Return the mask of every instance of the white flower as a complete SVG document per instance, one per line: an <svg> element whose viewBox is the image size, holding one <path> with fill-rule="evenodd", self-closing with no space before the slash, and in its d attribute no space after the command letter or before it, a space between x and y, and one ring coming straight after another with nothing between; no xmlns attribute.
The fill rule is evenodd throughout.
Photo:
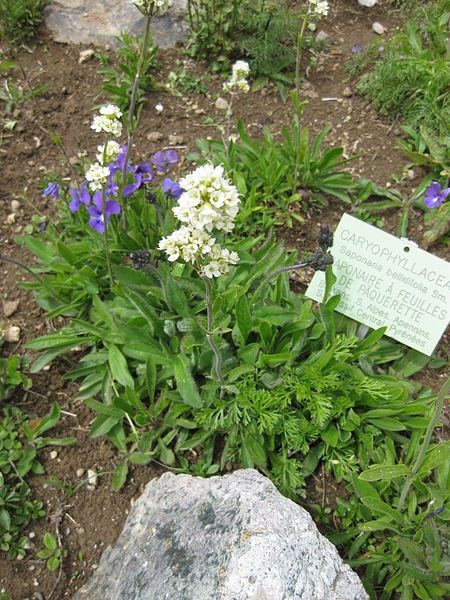
<svg viewBox="0 0 450 600"><path fill-rule="evenodd" d="M247 80L250 70L248 63L239 59L233 66L232 70L232 74L229 80L223 84L223 90L228 93L235 93L239 91L248 92L250 88Z"/></svg>
<svg viewBox="0 0 450 600"><path fill-rule="evenodd" d="M216 261L211 261L211 262L205 265L202 269L202 274L207 277L209 278L218 277L222 274L219 263Z"/></svg>
<svg viewBox="0 0 450 600"><path fill-rule="evenodd" d="M172 4L172 0L134 0L134 5L145 15L149 16L155 13L164 14L169 8Z"/></svg>
<svg viewBox="0 0 450 600"><path fill-rule="evenodd" d="M215 243L215 238L210 237L205 231L193 230L186 226L182 226L170 235L160 240L158 248L165 251L168 256L168 259L171 263L181 257L183 261L194 264L210 253Z"/></svg>
<svg viewBox="0 0 450 600"><path fill-rule="evenodd" d="M108 167L105 167L98 163L93 163L85 175L86 180L89 182L89 188L93 191L101 190L104 185L105 185L110 172Z"/></svg>
<svg viewBox="0 0 450 600"><path fill-rule="evenodd" d="M122 115L122 113L118 107L114 105L106 105L100 108L100 115L96 115L93 120L91 126L92 129L99 133L102 132L112 135L114 137L120 137L122 130L122 124L119 119Z"/></svg>
<svg viewBox="0 0 450 600"><path fill-rule="evenodd" d="M329 10L329 5L327 0L309 0L309 12L314 14L317 16L322 16L327 17Z"/></svg>
<svg viewBox="0 0 450 600"><path fill-rule="evenodd" d="M117 120L121 118L122 114L122 113L119 108L115 105L109 104L111 105L105 105L100 108L100 114L105 116L112 120Z"/></svg>
<svg viewBox="0 0 450 600"><path fill-rule="evenodd" d="M108 164L117 160L118 155L120 150L120 146L115 140L110 140L104 145L99 145L97 148L98 153L96 155L97 160L101 165ZM105 146L106 144L106 156L105 153Z"/></svg>
<svg viewBox="0 0 450 600"><path fill-rule="evenodd" d="M178 205L172 209L176 217L191 228L210 232L214 229L230 232L234 227L234 221L238 212L240 200L236 187L225 178L222 166L214 167L211 163L200 167L180 180L179 184L184 191L178 201Z"/></svg>

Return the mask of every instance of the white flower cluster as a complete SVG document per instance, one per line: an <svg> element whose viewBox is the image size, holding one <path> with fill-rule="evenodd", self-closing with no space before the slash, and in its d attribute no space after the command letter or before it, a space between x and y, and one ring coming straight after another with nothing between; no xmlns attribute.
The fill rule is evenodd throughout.
<svg viewBox="0 0 450 600"><path fill-rule="evenodd" d="M236 93L240 91L244 92L248 92L250 88L247 80L250 70L248 63L239 59L233 66L232 70L232 74L229 80L223 84L223 90L228 93Z"/></svg>
<svg viewBox="0 0 450 600"><path fill-rule="evenodd" d="M98 163L93 163L90 167L88 171L86 172L85 177L89 184L90 189L94 192L102 189L105 184L110 173L109 168L102 165Z"/></svg>
<svg viewBox="0 0 450 600"><path fill-rule="evenodd" d="M229 232L234 228L234 221L239 209L240 200L236 187L229 182L223 175L224 171L222 166L215 167L209 163L200 167L179 181L179 185L184 191L178 201L178 206L173 208L173 212L179 220L194 229L206 230L210 232L214 229Z"/></svg>
<svg viewBox="0 0 450 600"><path fill-rule="evenodd" d="M215 238L212 238L207 232L196 229L192 229L186 226L182 226L167 237L160 240L158 248L165 251L170 262L174 262L180 258L188 263L198 266L198 263L204 260L209 260L206 264L200 266L200 274L209 278L218 277L222 274L227 273L229 269L229 265L233 265L237 263L239 259L238 254L222 248L217 244Z"/></svg>
<svg viewBox="0 0 450 600"><path fill-rule="evenodd" d="M120 137L122 130L122 124L120 120L122 113L118 107L114 105L107 105L100 108L100 114L95 116L90 127L98 133L102 132L110 134L114 137Z"/></svg>
<svg viewBox="0 0 450 600"><path fill-rule="evenodd" d="M240 202L237 190L223 175L223 167L213 167L213 165L203 165L179 181L179 185L184 191L178 201L178 205L172 209L174 213L181 222L185 224L168 236L160 240L158 248L166 252L169 261L173 262L180 259L195 266L203 277L213 278L228 272L229 266L238 263L239 257L236 252L231 252L227 249L222 248L210 234L213 229L229 232L233 229Z"/></svg>
<svg viewBox="0 0 450 600"><path fill-rule="evenodd" d="M162 14L166 13L172 4L172 0L134 0L135 6L139 9L141 13L147 16L150 16L156 13Z"/></svg>
<svg viewBox="0 0 450 600"><path fill-rule="evenodd" d="M329 5L327 0L309 0L309 12L314 14L317 16L322 17L320 16L327 17L329 10Z"/></svg>
<svg viewBox="0 0 450 600"><path fill-rule="evenodd" d="M97 161L102 165L108 164L117 160L120 149L120 144L113 140L109 140L106 144L97 146L98 153L96 155ZM106 153L105 150L105 145L106 147Z"/></svg>

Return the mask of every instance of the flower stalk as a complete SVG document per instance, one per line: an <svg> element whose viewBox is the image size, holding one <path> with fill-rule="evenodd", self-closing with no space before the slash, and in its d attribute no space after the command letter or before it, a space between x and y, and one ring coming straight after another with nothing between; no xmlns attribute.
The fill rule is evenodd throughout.
<svg viewBox="0 0 450 600"><path fill-rule="evenodd" d="M212 295L212 286L208 277L201 277L205 284L206 298L207 320L207 326L206 337L215 357L215 372L220 385L220 399L223 399L225 395L225 386L222 369L223 360L219 349L213 337L213 318Z"/></svg>

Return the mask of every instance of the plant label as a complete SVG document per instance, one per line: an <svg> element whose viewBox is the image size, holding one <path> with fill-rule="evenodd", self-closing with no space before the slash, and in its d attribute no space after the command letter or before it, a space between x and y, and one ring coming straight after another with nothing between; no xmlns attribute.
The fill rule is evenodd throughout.
<svg viewBox="0 0 450 600"><path fill-rule="evenodd" d="M332 294L341 294L341 300L336 310L374 329L387 326L386 334L400 342L430 356L448 325L450 312L450 263L416 247L413 243L400 239L345 213L334 234L334 242L331 252L334 258L333 270L337 280L332 289ZM325 272L316 272L305 295L319 302L323 299L325 284Z"/></svg>

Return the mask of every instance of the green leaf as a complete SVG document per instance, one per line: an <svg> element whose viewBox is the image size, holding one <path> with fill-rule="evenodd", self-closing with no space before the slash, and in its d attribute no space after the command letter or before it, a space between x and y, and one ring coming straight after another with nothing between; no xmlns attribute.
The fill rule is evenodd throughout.
<svg viewBox="0 0 450 600"><path fill-rule="evenodd" d="M243 344L245 345L249 334L253 327L253 320L248 304L247 298L243 294L238 300L236 306L236 318L238 327L243 339Z"/></svg>
<svg viewBox="0 0 450 600"><path fill-rule="evenodd" d="M115 491L119 491L124 485L127 478L128 472L128 461L124 461L124 462L120 464L116 467L112 476L112 486Z"/></svg>
<svg viewBox="0 0 450 600"><path fill-rule="evenodd" d="M189 363L187 357L179 353L174 359L173 367L178 390L184 402L194 408L200 408L203 404L196 384L192 376Z"/></svg>
<svg viewBox="0 0 450 600"><path fill-rule="evenodd" d="M395 478L400 477L406 476L410 474L410 468L406 465L380 465L368 469L359 474L359 479L369 482L374 481L388 481Z"/></svg>
<svg viewBox="0 0 450 600"><path fill-rule="evenodd" d="M323 441L325 441L329 445L333 447L337 447L339 440L339 431L335 425L332 424L327 427L327 429L321 432L320 435Z"/></svg>
<svg viewBox="0 0 450 600"><path fill-rule="evenodd" d="M53 428L58 422L60 418L61 413L59 405L55 402L52 406L49 414L41 418L31 421L27 422L24 426L24 432L28 440L30 441L42 435L46 431Z"/></svg>
<svg viewBox="0 0 450 600"><path fill-rule="evenodd" d="M328 300L333 286L336 282L337 279L333 271L332 265L329 265L326 270L325 277L325 289L323 298L322 303L326 303Z"/></svg>
<svg viewBox="0 0 450 600"><path fill-rule="evenodd" d="M124 356L118 347L113 344L109 347L108 354L108 359L112 377L122 385L129 388L134 389L134 381L128 369L127 362Z"/></svg>
<svg viewBox="0 0 450 600"><path fill-rule="evenodd" d="M361 500L365 506L367 506L370 510L376 514L380 514L385 516L391 520L393 520L398 523L403 524L404 520L403 516L396 510L391 507L386 503L376 498L372 497L362 497Z"/></svg>
<svg viewBox="0 0 450 600"><path fill-rule="evenodd" d="M11 518L9 513L6 509L2 508L0 508L0 525L4 530L9 531L11 526Z"/></svg>
<svg viewBox="0 0 450 600"><path fill-rule="evenodd" d="M53 571L57 570L60 564L60 561L58 557L54 556L53 556L49 558L47 562L47 568L49 571Z"/></svg>
<svg viewBox="0 0 450 600"><path fill-rule="evenodd" d="M43 543L45 547L46 548L51 551L52 551L56 550L57 546L57 542L55 537L49 532L45 532L43 539Z"/></svg>
<svg viewBox="0 0 450 600"><path fill-rule="evenodd" d="M151 357L148 357L146 363L146 384L148 396L151 403L154 401L157 379L157 373L156 366L154 362Z"/></svg>
<svg viewBox="0 0 450 600"><path fill-rule="evenodd" d="M424 460L418 472L418 475L426 475L429 471L450 460L450 440L448 440L440 443L435 446L429 451Z"/></svg>

